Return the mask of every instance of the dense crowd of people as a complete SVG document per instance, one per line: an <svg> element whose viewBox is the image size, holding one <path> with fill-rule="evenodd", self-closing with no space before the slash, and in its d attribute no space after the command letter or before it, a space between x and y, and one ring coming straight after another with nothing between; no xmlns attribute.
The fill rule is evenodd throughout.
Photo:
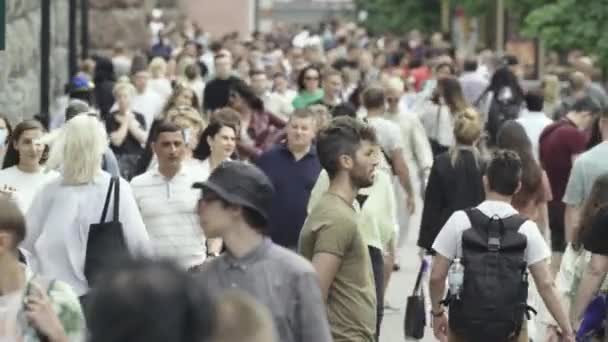
<svg viewBox="0 0 608 342"><path fill-rule="evenodd" d="M379 341L384 311L391 308L384 295L410 235L416 235L421 259L431 259L429 311L436 339L448 341L554 341L603 335L604 278L608 270L606 198L608 191L608 95L594 78L592 59L573 55L570 75L545 75L539 87L525 87L517 57L484 50L477 55L457 56L439 36L429 40L415 30L406 36L372 36L356 24L334 20L314 29L279 25L269 34L210 36L187 19L177 25L165 23L157 10L150 21L150 49L142 54L117 43L112 55L82 60L81 69L68 83L64 109L51 118L47 127L32 119L15 123L0 115L1 164L0 189L0 340L15 341L332 341ZM464 265L464 284L454 285L453 272ZM539 314L525 321L530 306ZM132 258L118 259L123 251Z"/></svg>

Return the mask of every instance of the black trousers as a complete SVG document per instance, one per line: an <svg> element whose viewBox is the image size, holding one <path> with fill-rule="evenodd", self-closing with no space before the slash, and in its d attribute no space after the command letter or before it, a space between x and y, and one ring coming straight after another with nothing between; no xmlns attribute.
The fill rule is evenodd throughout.
<svg viewBox="0 0 608 342"><path fill-rule="evenodd" d="M369 253L371 261L375 284L376 291L377 307L376 337L376 341L378 341L380 333L380 328L383 316L384 308L384 261L383 254L381 250L372 246L368 246Z"/></svg>

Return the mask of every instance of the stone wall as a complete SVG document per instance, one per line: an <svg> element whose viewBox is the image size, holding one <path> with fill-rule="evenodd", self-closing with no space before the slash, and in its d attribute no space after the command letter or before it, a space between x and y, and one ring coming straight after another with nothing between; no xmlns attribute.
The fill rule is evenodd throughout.
<svg viewBox="0 0 608 342"><path fill-rule="evenodd" d="M0 113L7 114L12 122L17 122L25 118L30 118L40 112L40 35L41 19L40 0L10 0L6 1L7 9L6 49L0 53ZM52 0L51 5L51 61L50 94L51 100L61 95L68 76L67 46L68 40L68 0Z"/></svg>

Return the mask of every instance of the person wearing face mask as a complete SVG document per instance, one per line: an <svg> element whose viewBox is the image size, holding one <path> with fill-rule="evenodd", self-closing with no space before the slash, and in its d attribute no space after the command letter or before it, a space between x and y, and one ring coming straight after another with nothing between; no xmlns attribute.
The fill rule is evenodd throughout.
<svg viewBox="0 0 608 342"><path fill-rule="evenodd" d="M44 134L44 129L38 121L32 120L26 120L16 126L10 138L0 175L0 194L15 200L19 207L23 212L27 211L38 190L51 180L57 177L58 173L54 171L46 171L41 164L45 148L43 144L38 141Z"/></svg>
<svg viewBox="0 0 608 342"><path fill-rule="evenodd" d="M5 156L5 155L9 140L12 131L12 127L6 116L0 114L0 166Z"/></svg>

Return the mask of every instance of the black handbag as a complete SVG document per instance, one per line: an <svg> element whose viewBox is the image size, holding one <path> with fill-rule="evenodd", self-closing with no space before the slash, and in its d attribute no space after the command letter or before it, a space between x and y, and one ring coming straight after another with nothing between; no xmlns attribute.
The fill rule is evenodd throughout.
<svg viewBox="0 0 608 342"><path fill-rule="evenodd" d="M426 324L426 318L424 292L421 285L422 277L427 267L427 263L423 260L420 267L412 295L407 298L406 310L405 314L404 323L405 336L410 338L421 339L424 337L424 332Z"/></svg>
<svg viewBox="0 0 608 342"><path fill-rule="evenodd" d="M100 223L90 225L85 258L84 273L90 287L94 287L100 274L104 271L112 268L115 263L121 260L129 255L123 232L123 227L119 219L120 179L117 177L112 177L108 189L100 221ZM111 221L106 222L106 217L112 192L114 193L113 210L113 217Z"/></svg>

